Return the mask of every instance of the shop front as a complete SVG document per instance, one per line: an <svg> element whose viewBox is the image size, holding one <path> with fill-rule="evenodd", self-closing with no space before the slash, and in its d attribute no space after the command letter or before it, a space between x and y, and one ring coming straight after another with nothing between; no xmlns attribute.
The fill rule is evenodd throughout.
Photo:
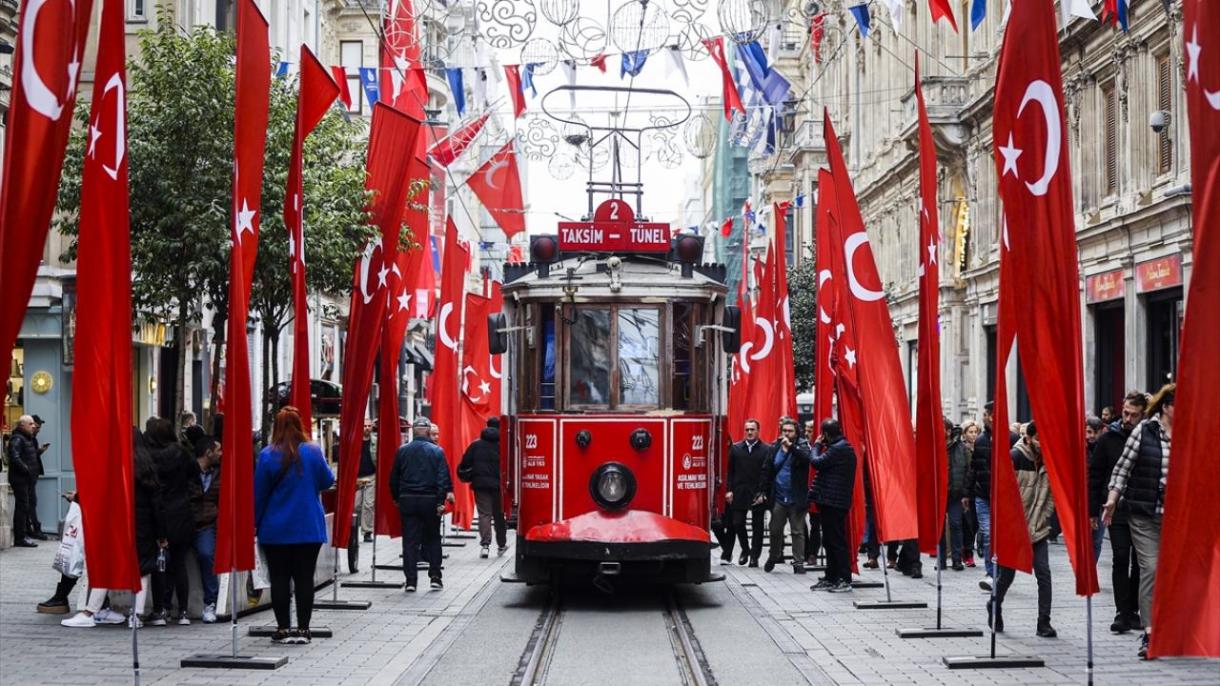
<svg viewBox="0 0 1220 686"><path fill-rule="evenodd" d="M1093 395L1091 412L1099 415L1103 407L1119 408L1126 389L1126 338L1125 295L1126 291L1125 270L1120 268L1086 276L1086 301L1092 322L1092 351Z"/></svg>
<svg viewBox="0 0 1220 686"><path fill-rule="evenodd" d="M1184 310L1183 293L1183 273L1182 258L1180 253L1138 263L1135 266L1136 289L1145 315L1146 347L1145 365L1146 381L1145 388L1152 393L1175 378L1178 350Z"/></svg>

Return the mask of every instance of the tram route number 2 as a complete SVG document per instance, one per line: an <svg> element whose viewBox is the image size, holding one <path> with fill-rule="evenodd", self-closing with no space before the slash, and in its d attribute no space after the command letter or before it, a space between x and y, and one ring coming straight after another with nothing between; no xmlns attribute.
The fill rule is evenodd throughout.
<svg viewBox="0 0 1220 686"><path fill-rule="evenodd" d="M620 199L610 199L601 203L596 209L591 222L558 222L559 248L564 252L585 252L594 251L617 252L668 252L670 242L670 225L665 223L637 222L630 204Z"/></svg>

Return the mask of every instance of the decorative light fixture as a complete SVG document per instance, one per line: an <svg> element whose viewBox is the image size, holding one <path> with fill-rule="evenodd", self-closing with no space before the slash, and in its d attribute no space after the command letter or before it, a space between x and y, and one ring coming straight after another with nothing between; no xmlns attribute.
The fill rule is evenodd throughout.
<svg viewBox="0 0 1220 686"><path fill-rule="evenodd" d="M40 370L33 374L30 381L30 387L36 393L40 394L45 394L51 390L54 384L53 378L49 372Z"/></svg>

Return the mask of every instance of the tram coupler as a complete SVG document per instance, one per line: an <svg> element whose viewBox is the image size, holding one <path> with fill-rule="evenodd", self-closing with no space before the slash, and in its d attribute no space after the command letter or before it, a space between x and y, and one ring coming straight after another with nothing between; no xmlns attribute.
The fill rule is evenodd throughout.
<svg viewBox="0 0 1220 686"><path fill-rule="evenodd" d="M598 570L598 576L618 576L621 572L621 563L617 561L603 561L599 563Z"/></svg>

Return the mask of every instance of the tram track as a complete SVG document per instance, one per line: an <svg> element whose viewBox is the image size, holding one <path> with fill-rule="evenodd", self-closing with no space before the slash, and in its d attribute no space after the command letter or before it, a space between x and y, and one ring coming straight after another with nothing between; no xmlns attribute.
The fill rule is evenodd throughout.
<svg viewBox="0 0 1220 686"><path fill-rule="evenodd" d="M510 682L511 686L540 686L548 683L548 676L562 636L562 628L569 609L563 596L563 591L556 589L551 594L547 606L539 616L519 662L517 671ZM681 683L685 686L718 686L689 620L674 590L666 589L661 592L661 617Z"/></svg>

